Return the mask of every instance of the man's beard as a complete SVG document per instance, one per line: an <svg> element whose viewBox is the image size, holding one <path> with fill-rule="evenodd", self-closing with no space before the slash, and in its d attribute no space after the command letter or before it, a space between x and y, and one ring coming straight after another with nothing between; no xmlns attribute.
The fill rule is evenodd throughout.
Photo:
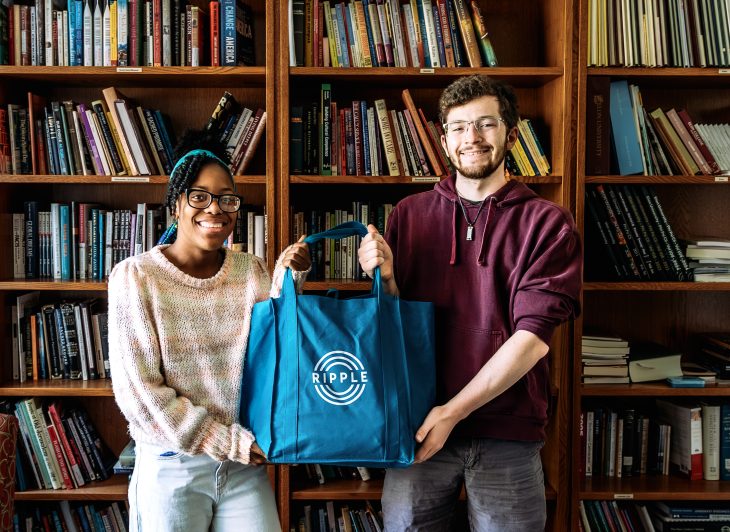
<svg viewBox="0 0 730 532"><path fill-rule="evenodd" d="M457 156L452 158L452 164L463 177L471 179L484 179L492 176L492 175L502 164L505 158L506 152L503 147L500 152L494 151L495 157L488 163L480 165L471 165L467 167L462 167L459 163L459 157Z"/></svg>

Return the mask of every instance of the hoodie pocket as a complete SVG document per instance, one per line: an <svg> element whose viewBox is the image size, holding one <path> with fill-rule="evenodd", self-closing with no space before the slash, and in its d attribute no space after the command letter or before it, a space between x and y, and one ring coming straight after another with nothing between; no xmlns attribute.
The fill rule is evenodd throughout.
<svg viewBox="0 0 730 532"><path fill-rule="evenodd" d="M442 399L447 400L451 398L470 382L483 366L503 344L503 332L498 330L491 330L468 327L455 323L450 323L439 339L438 360L441 385L440 390L443 395Z"/></svg>

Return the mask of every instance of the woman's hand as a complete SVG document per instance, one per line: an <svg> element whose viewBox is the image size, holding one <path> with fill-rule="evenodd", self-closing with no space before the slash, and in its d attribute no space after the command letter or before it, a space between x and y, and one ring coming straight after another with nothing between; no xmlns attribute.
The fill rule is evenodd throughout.
<svg viewBox="0 0 730 532"><path fill-rule="evenodd" d="M262 465L267 463L267 457L257 443L253 442L251 446L250 450L249 465Z"/></svg>
<svg viewBox="0 0 730 532"><path fill-rule="evenodd" d="M308 244L303 242L307 235L302 235L297 243L291 245L285 249L282 259L282 264L284 267L288 267L295 271L305 271L309 269L311 265L311 261Z"/></svg>

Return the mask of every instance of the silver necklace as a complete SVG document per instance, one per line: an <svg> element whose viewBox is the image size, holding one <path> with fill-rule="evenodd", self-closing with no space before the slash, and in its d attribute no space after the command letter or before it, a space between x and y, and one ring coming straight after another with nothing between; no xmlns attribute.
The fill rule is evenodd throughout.
<svg viewBox="0 0 730 532"><path fill-rule="evenodd" d="M461 196L457 194L457 198L467 225L466 238L467 241L473 241L474 226L477 221L484 206L486 202L486 198L482 201L480 206L473 221L469 219L464 205Z"/></svg>

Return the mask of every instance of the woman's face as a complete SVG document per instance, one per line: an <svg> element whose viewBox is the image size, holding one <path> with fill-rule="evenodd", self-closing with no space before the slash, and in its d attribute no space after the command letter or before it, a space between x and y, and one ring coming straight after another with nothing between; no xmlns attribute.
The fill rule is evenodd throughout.
<svg viewBox="0 0 730 532"><path fill-rule="evenodd" d="M233 230L239 212L224 212L220 207L218 199L214 198L208 206L201 209L190 206L184 191L177 200L178 226L177 242L192 250L213 251L220 249ZM235 194L230 176L220 165L213 161L204 165L201 169L196 180L191 184L188 190L197 189L209 192L216 195L229 194Z"/></svg>

